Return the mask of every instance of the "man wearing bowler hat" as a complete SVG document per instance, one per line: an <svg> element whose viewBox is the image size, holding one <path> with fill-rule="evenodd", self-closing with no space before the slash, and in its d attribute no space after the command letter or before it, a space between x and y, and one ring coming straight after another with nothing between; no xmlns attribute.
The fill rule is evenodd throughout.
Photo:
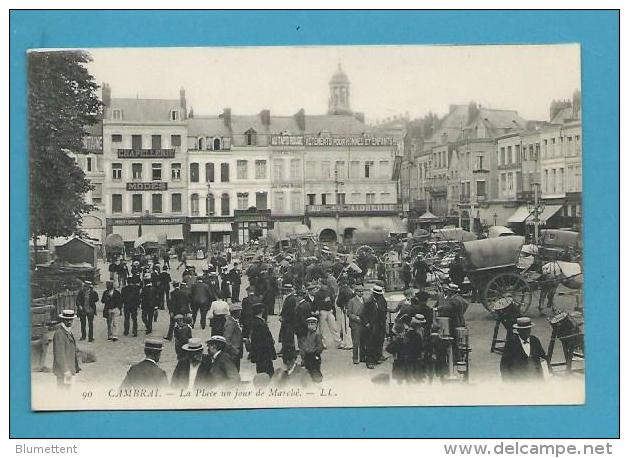
<svg viewBox="0 0 629 458"><path fill-rule="evenodd" d="M503 381L515 382L520 381L543 380L542 360L546 360L546 354L538 338L531 334L533 323L529 317L518 317L513 327L513 335L506 341L500 364L500 369Z"/></svg>
<svg viewBox="0 0 629 458"><path fill-rule="evenodd" d="M61 322L54 334L53 339L53 372L57 378L57 386L62 389L69 389L76 373L80 371L77 352L76 342L71 329L75 314L74 310L63 310L59 317Z"/></svg>
<svg viewBox="0 0 629 458"><path fill-rule="evenodd" d="M262 302L262 299L255 294L255 287L250 284L246 289L248 295L243 299L241 303L242 307L242 311L240 321L242 327L243 337L248 338L250 334L251 328L251 324L254 316L253 313L253 306L254 304Z"/></svg>
<svg viewBox="0 0 629 458"><path fill-rule="evenodd" d="M158 366L163 345L162 339L147 338L144 343L144 347L145 359L142 361L130 367L122 384L122 388L139 387L162 388L168 386L167 373Z"/></svg>

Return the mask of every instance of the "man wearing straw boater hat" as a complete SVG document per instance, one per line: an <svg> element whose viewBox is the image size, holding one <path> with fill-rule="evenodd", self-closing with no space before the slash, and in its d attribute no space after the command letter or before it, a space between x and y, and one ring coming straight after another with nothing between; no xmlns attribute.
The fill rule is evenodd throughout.
<svg viewBox="0 0 629 458"><path fill-rule="evenodd" d="M63 310L59 317L61 322L54 334L53 339L53 372L57 378L57 387L65 389L69 389L73 381L73 377L80 371L78 360L76 342L71 329L75 314L74 310Z"/></svg>
<svg viewBox="0 0 629 458"><path fill-rule="evenodd" d="M142 361L130 367L122 384L122 388L139 387L148 387L155 388L166 387L168 383L166 372L158 366L163 346L162 340L154 338L147 338L144 343L144 347L145 359Z"/></svg>
<svg viewBox="0 0 629 458"><path fill-rule="evenodd" d="M208 354L207 358L203 361L199 370L200 383L210 386L217 386L234 385L240 383L240 375L232 359L225 350L227 345L226 338L220 335L216 335L211 337L207 342L207 350Z"/></svg>
<svg viewBox="0 0 629 458"><path fill-rule="evenodd" d="M546 354L538 338L531 334L533 323L529 317L518 317L513 327L513 335L506 341L500 364L500 369L502 377L504 381L520 381L543 380L542 360L546 360Z"/></svg>
<svg viewBox="0 0 629 458"><path fill-rule="evenodd" d="M183 345L182 349L186 352L187 357L179 360L175 368L172 376L171 385L176 388L191 389L198 386L201 378L199 375L200 367L203 360L203 344L200 338L190 338L187 343Z"/></svg>

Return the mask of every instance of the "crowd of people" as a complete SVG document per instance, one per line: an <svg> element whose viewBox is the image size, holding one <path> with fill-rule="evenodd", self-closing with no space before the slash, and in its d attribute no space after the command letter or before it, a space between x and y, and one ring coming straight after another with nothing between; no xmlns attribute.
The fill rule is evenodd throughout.
<svg viewBox="0 0 629 458"><path fill-rule="evenodd" d="M365 270L349 258L322 251L319 256L304 257L282 254L260 254L253 259L245 272L223 254L212 256L199 272L181 256L177 269L183 269L181 281L173 281L170 274L170 262L157 256L132 260L130 270L122 259L114 259L109 267L111 275L101 296L96 293L92 283L85 281L76 297L76 315L81 323L81 340L94 341L94 319L100 299L106 320L108 340L118 342L121 316L123 335L138 336L138 312L145 329L145 360L131 367L122 386L165 384L178 387L188 387L239 383L241 362L245 359L255 366L256 375L279 382L318 383L324 379L324 352L332 350L350 350L352 363L371 369L392 357L392 378L401 383L429 382L448 375L448 358L458 361L465 357L449 339L442 339L444 333L437 318L448 318L446 336L455 337L458 329L466 327L464 314L470 304L461 293L461 276L456 267L452 269L451 282L432 294L426 289L429 266L421 256L401 270L405 285L404 300L390 305L384 297L385 283L377 274L366 283ZM540 360L545 358L536 344L528 351L527 323L518 321L505 350L501 367L506 379L521 368L537 373ZM62 367L55 372L61 387L79 370L77 361L72 364L69 348L77 346L70 330L74 312L65 310L60 328L55 336L55 367ZM173 341L178 364L170 378L158 366L161 349L169 341ZM169 331L160 340L153 337L153 324L162 310L169 314ZM269 327L269 317L277 313L280 321L279 333L274 337ZM204 343L194 335L197 326L204 331L209 325L211 338ZM241 301L240 290L243 274L249 279L246 293ZM517 348L523 348L524 360L535 359L531 369L528 364L513 362L523 357ZM279 356L284 364L276 368Z"/></svg>

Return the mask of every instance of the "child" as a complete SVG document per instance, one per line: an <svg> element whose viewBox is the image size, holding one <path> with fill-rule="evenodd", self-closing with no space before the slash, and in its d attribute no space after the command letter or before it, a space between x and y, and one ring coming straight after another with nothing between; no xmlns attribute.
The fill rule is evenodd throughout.
<svg viewBox="0 0 629 458"><path fill-rule="evenodd" d="M402 317L399 317L395 326L395 333L386 348L386 351L394 356L394 359L392 367L392 378L401 383L409 379L408 343L407 334L410 329L411 316L407 315L403 315Z"/></svg>
<svg viewBox="0 0 629 458"><path fill-rule="evenodd" d="M318 383L323 380L323 376L321 372L321 354L324 349L323 340L321 334L317 329L318 320L317 317L312 316L306 319L308 331L305 337L303 346L304 362L305 367L314 382Z"/></svg>
<svg viewBox="0 0 629 458"><path fill-rule="evenodd" d="M189 323L184 322L184 317L181 313L174 316L175 323L174 332L175 350L178 360L184 359L186 356L186 352L182 349L183 345L187 343L190 338L192 338L192 328Z"/></svg>

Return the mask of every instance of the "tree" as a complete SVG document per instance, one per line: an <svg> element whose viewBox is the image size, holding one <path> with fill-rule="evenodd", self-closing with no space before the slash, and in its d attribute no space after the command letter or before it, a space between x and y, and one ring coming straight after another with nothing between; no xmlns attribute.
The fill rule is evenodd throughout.
<svg viewBox="0 0 629 458"><path fill-rule="evenodd" d="M97 84L84 65L92 60L88 53L80 51L30 52L28 57L29 150L30 170L30 209L31 219L30 234L35 239L42 234L51 237L71 235L80 231L81 216L94 208L85 202L85 195L92 187L82 171L67 153L72 152L79 153L84 151L83 138L86 134L85 127L97 123L100 117L101 103L96 95Z"/></svg>

